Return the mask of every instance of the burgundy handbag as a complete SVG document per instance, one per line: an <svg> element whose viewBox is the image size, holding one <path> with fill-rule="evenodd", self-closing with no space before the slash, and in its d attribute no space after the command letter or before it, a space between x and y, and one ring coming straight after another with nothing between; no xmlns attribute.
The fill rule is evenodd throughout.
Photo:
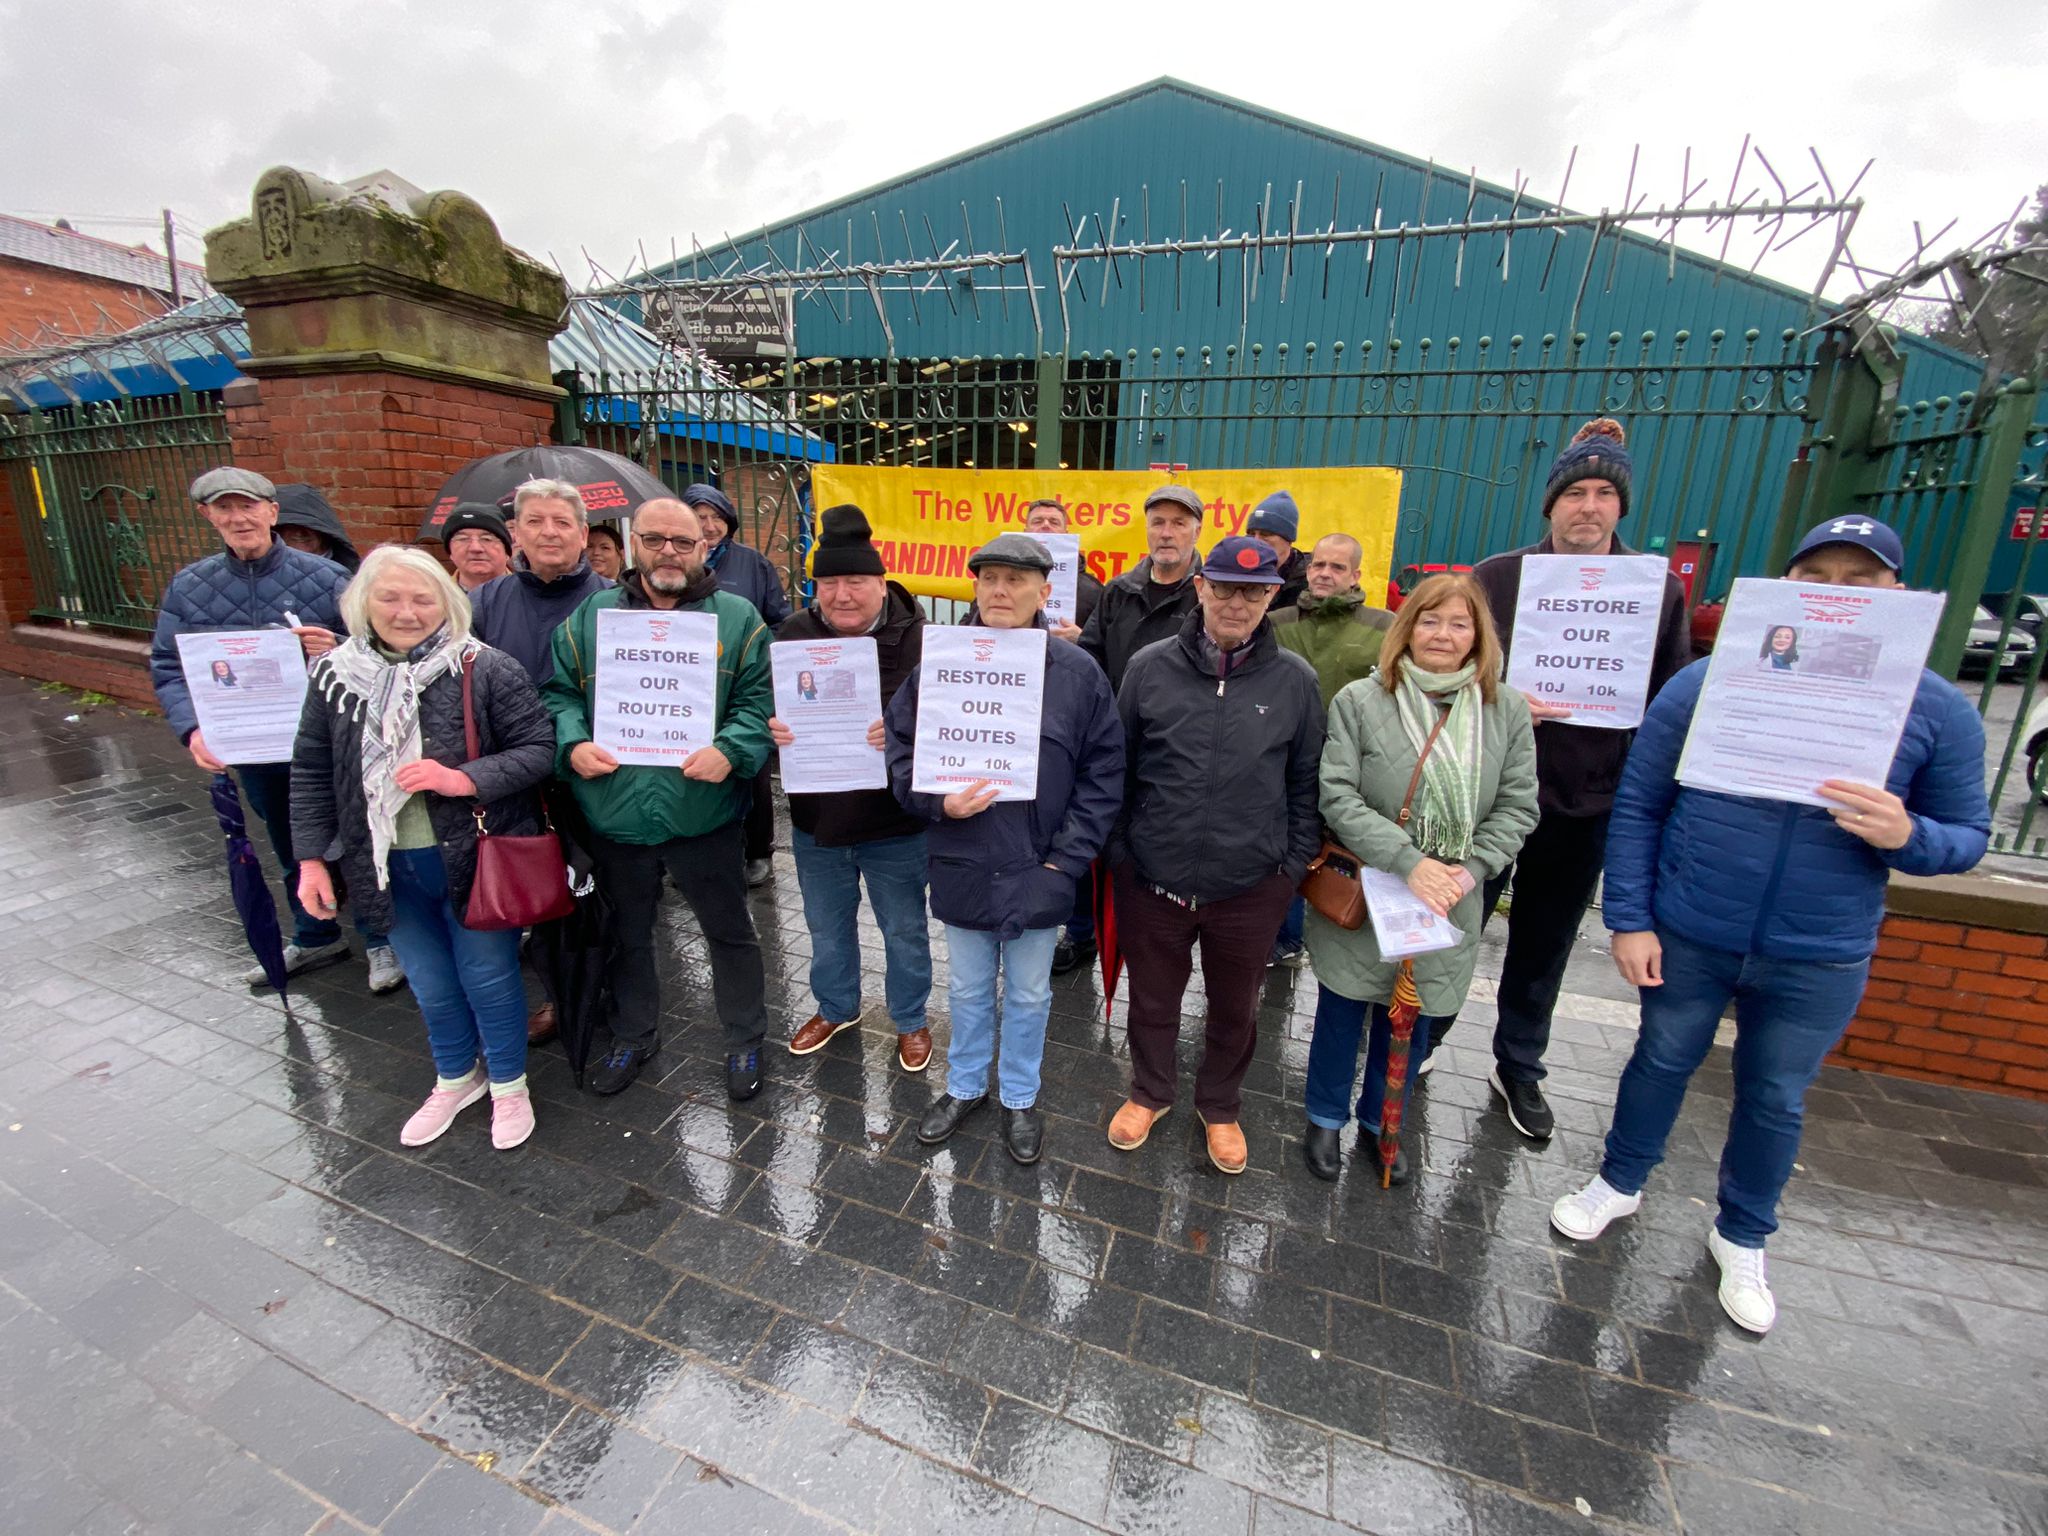
<svg viewBox="0 0 2048 1536"><path fill-rule="evenodd" d="M518 929L569 916L576 909L560 840L543 812L545 831L537 835L515 836L488 833L482 803L472 806L477 832L474 878L464 921L464 927L482 932ZM474 711L472 678L473 656L462 663L462 696L466 750L472 763L482 755Z"/></svg>

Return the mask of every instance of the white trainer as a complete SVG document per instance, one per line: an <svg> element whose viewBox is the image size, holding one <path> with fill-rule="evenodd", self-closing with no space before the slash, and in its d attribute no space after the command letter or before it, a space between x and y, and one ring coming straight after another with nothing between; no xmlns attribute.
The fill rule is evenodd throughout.
<svg viewBox="0 0 2048 1536"><path fill-rule="evenodd" d="M402 964L392 947L388 944L367 950L369 990L376 994L388 993L405 984L406 978Z"/></svg>
<svg viewBox="0 0 2048 1536"><path fill-rule="evenodd" d="M339 939L327 945L303 947L294 942L288 942L282 947L286 977L348 958L352 952L346 939ZM252 988L268 986L267 975L260 964L247 970L242 977L243 983Z"/></svg>
<svg viewBox="0 0 2048 1536"><path fill-rule="evenodd" d="M1560 1198L1554 1204L1550 1219L1554 1228L1564 1235L1578 1241L1588 1241L1599 1237L1614 1220L1635 1214L1641 1206L1641 1193L1625 1194L1613 1188L1603 1177L1597 1175L1578 1191Z"/></svg>
<svg viewBox="0 0 2048 1536"><path fill-rule="evenodd" d="M1729 1241L1715 1227L1710 1229L1707 1247L1722 1273L1717 1296L1725 1312L1740 1327L1760 1335L1767 1333L1774 1324L1777 1308L1767 1280L1767 1261L1764 1249L1738 1246Z"/></svg>

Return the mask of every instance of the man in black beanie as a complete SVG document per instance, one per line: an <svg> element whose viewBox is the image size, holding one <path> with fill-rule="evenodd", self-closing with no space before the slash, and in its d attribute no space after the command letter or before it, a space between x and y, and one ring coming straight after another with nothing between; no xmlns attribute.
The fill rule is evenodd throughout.
<svg viewBox="0 0 2048 1536"><path fill-rule="evenodd" d="M1512 876L1515 891L1508 915L1508 945L1498 986L1492 1086L1515 1129L1534 1140L1547 1140L1555 1120L1540 1087L1553 1014L1569 957L1602 872L1609 814L1635 732L1572 724L1561 707L1530 696L1536 734L1540 818L1511 867L1486 884L1481 911L1490 914ZM1541 508L1548 530L1537 544L1490 557L1474 568L1474 578L1486 593L1506 663L1513 641L1523 559L1532 554L1619 556L1636 553L1615 534L1632 496L1632 463L1621 424L1603 417L1585 424L1550 467ZM1692 659L1682 584L1667 572L1649 684L1649 698Z"/></svg>
<svg viewBox="0 0 2048 1536"><path fill-rule="evenodd" d="M858 1024L863 1013L857 916L863 879L885 950L885 995L900 1064L909 1073L925 1070L933 1049L925 1012L933 981L925 897L926 859L924 823L905 811L888 788L787 795L799 885L812 947L810 982L818 1009L790 1040L791 1053L802 1056L821 1050L835 1035ZM848 503L823 510L812 562L815 602L787 618L775 632L779 642L871 637L876 641L884 708L920 664L925 613L904 586L889 580L863 510ZM777 716L768 723L777 746L786 747L796 739L791 727ZM870 724L869 743L883 746L883 721Z"/></svg>

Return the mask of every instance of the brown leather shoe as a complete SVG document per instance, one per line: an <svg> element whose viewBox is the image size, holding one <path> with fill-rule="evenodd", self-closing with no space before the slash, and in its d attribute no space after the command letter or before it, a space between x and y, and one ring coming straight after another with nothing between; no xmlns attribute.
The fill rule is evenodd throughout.
<svg viewBox="0 0 2048 1536"><path fill-rule="evenodd" d="M1146 1141L1154 1124L1167 1113L1167 1109L1154 1110L1139 1104L1134 1099L1125 1101L1113 1118L1108 1129L1108 1138L1112 1146L1121 1151L1135 1150Z"/></svg>
<svg viewBox="0 0 2048 1536"><path fill-rule="evenodd" d="M1204 1125L1209 1160L1218 1170L1227 1175L1237 1175L1245 1171L1248 1161L1247 1141L1239 1125L1232 1122Z"/></svg>
<svg viewBox="0 0 2048 1536"><path fill-rule="evenodd" d="M913 1031L898 1034L898 1054L900 1066L907 1072L916 1073L924 1071L930 1062L933 1049L932 1038L928 1027L921 1027Z"/></svg>
<svg viewBox="0 0 2048 1536"><path fill-rule="evenodd" d="M837 1024L827 1021L822 1014L814 1014L793 1036L788 1044L792 1055L805 1056L820 1050L839 1032L856 1027L858 1018Z"/></svg>
<svg viewBox="0 0 2048 1536"><path fill-rule="evenodd" d="M555 1038L558 1024L556 1006L552 1003L544 1003L529 1015L527 1041L530 1048L544 1045Z"/></svg>

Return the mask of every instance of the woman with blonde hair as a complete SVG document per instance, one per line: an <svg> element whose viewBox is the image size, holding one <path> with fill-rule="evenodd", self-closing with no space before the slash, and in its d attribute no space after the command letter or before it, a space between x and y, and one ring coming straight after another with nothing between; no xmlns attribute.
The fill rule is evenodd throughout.
<svg viewBox="0 0 2048 1536"><path fill-rule="evenodd" d="M1469 575L1449 573L1427 577L1405 601L1384 642L1375 672L1340 689L1332 702L1320 770L1321 810L1330 836L1370 867L1399 875L1418 898L1461 930L1455 947L1414 956L1411 969L1421 1002L1410 1053L1417 1066L1427 1057L1432 1025L1460 1010L1475 971L1481 886L1511 863L1538 816L1533 729L1526 699L1501 682L1500 648L1484 595ZM1351 1115L1359 1042L1371 1020L1365 1081L1354 1108L1365 1147L1377 1166L1390 1026L1389 1009L1399 964L1380 955L1371 923L1347 931L1310 909L1304 934L1320 987L1306 1083L1305 1160L1318 1178L1336 1179L1341 1164L1340 1132ZM1397 1149L1390 1182L1407 1182L1407 1159Z"/></svg>
<svg viewBox="0 0 2048 1536"><path fill-rule="evenodd" d="M341 871L357 911L390 933L426 1023L439 1081L399 1134L404 1146L421 1146L444 1133L461 1109L491 1094L493 1144L504 1150L526 1141L535 1123L525 1081L526 1007L516 931L475 931L464 926L481 826L496 834L532 834L541 827L534 790L552 770L554 729L522 664L470 636L471 602L434 559L418 549L386 545L372 551L340 599L350 639L313 662L293 759L291 807L295 848L325 850L326 858L301 858L298 891L309 912L330 917L336 907L334 869ZM480 745L475 757L466 749L465 690Z"/></svg>

